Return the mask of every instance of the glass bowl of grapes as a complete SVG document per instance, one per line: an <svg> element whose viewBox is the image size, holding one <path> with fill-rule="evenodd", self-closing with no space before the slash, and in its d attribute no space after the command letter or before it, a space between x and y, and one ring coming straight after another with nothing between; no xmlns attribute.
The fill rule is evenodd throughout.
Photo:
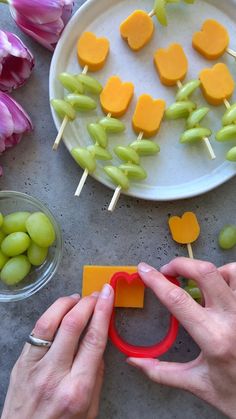
<svg viewBox="0 0 236 419"><path fill-rule="evenodd" d="M0 302L10 302L24 299L34 294L47 284L55 274L59 266L62 257L63 245L61 230L51 211L35 198L23 193L12 191L0 191Z"/></svg>

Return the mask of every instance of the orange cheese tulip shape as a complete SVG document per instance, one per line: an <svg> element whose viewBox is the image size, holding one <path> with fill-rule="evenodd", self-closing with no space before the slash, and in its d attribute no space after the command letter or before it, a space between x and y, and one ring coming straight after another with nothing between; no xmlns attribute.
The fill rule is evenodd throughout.
<svg viewBox="0 0 236 419"><path fill-rule="evenodd" d="M169 226L173 240L180 244L188 244L192 243L197 240L200 234L200 228L196 215L192 212L185 212L182 217L174 216L169 218Z"/></svg>
<svg viewBox="0 0 236 419"><path fill-rule="evenodd" d="M146 138L154 136L158 131L162 120L164 115L165 107L165 101L161 99L154 100L149 94L144 94L139 97L134 114L132 120L133 127L134 131L138 134L142 132Z"/></svg>
<svg viewBox="0 0 236 419"><path fill-rule="evenodd" d="M152 18L143 10L136 10L124 21L120 24L120 33L122 38L127 42L129 46L132 50L137 51L141 49L149 42L152 37L154 30L154 26Z"/></svg>
<svg viewBox="0 0 236 419"><path fill-rule="evenodd" d="M193 47L202 55L209 60L214 60L222 56L228 47L229 43L229 36L227 31L225 27L215 20L209 19L204 22L200 32L196 32L193 36L192 43Z"/></svg>
<svg viewBox="0 0 236 419"><path fill-rule="evenodd" d="M100 96L100 100L103 111L107 114L110 113L114 117L119 117L125 114L128 108L133 96L134 92L134 85L130 82L122 82L120 78L116 76L111 76L108 80Z"/></svg>
<svg viewBox="0 0 236 419"><path fill-rule="evenodd" d="M232 96L235 87L235 83L233 78L227 66L223 63L219 63L212 67L213 68L208 68L201 71L199 77L201 82L201 86L204 96L209 103L216 106L222 104L224 99L228 99Z"/></svg>
<svg viewBox="0 0 236 419"><path fill-rule="evenodd" d="M88 66L89 71L94 72L102 69L106 61L107 57L109 53L109 42L107 38L98 38L91 32L83 32L78 41L77 48L78 60L81 66L81 67Z"/></svg>
<svg viewBox="0 0 236 419"><path fill-rule="evenodd" d="M161 81L164 85L171 86L176 85L177 81L182 81L185 77L187 73L188 69L188 61L184 51L180 44L175 43L170 45L167 49L161 48L156 51L154 55L154 62Z"/></svg>

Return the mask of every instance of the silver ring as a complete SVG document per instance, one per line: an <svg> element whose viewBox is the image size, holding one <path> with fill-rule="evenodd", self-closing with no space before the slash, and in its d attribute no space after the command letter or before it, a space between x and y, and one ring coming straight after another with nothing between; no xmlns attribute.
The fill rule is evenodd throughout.
<svg viewBox="0 0 236 419"><path fill-rule="evenodd" d="M35 337L33 333L31 333L28 338L27 342L32 345L34 346L41 347L50 348L53 342L45 340Z"/></svg>

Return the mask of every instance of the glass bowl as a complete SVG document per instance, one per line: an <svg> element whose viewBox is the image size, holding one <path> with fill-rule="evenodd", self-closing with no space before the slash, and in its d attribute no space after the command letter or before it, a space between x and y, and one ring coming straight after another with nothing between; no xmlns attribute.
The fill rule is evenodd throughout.
<svg viewBox="0 0 236 419"><path fill-rule="evenodd" d="M40 267L33 267L27 277L16 285L14 286L6 286L0 279L0 302L11 302L21 300L29 297L34 294L46 285L52 278L55 274L59 266L62 256L63 248L63 244L61 230L56 220L51 212L37 199L23 193L12 191L0 191L0 211L5 215L18 211L25 211L34 212L41 211L49 218L55 230L56 238L54 244L49 249L46 261Z"/></svg>

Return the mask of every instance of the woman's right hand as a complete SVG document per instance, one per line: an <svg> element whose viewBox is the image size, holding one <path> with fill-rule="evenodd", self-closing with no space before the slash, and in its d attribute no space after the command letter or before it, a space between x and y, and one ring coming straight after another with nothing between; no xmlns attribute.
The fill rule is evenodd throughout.
<svg viewBox="0 0 236 419"><path fill-rule="evenodd" d="M183 389L191 392L214 406L233 419L236 419L236 262L218 269L211 263L183 258L177 258L162 268L160 272L145 264L139 264L139 273L146 285L151 288L160 300L180 322L201 348L201 352L196 360L186 363L161 362L160 360L129 358L128 363L142 370L150 378L158 383ZM204 308L198 304L182 289L176 286L166 279L163 275L176 276L181 276L194 279L203 293L205 303Z"/></svg>

